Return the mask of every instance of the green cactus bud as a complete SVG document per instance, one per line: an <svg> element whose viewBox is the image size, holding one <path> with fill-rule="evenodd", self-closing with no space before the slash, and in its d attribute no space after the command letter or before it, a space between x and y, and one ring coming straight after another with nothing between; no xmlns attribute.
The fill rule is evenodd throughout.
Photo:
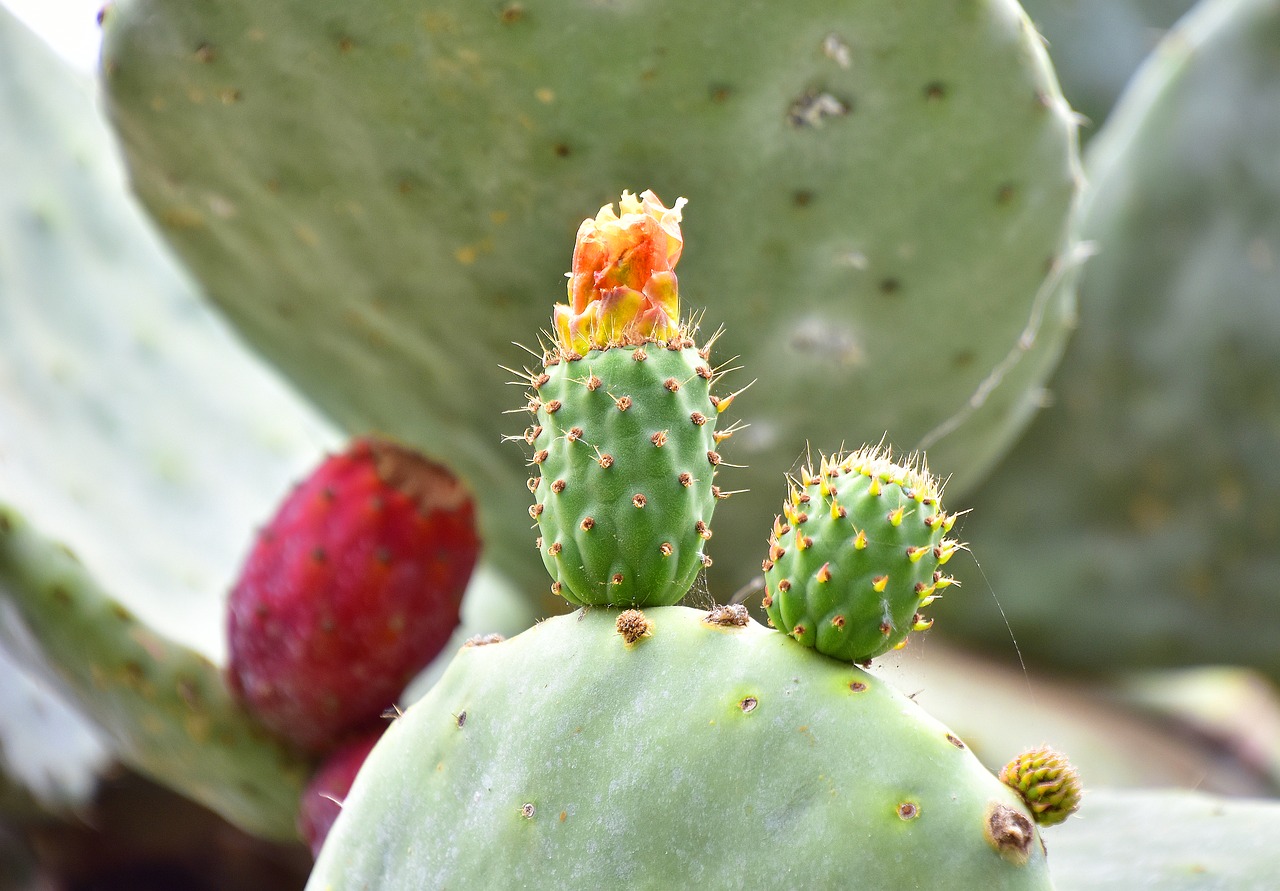
<svg viewBox="0 0 1280 891"><path fill-rule="evenodd" d="M962 545L946 537L956 518L942 511L939 485L920 462L896 463L886 449L866 447L842 458L822 459L818 469L805 468L792 486L781 517L776 518L765 566L765 605L770 623L803 644L842 661L862 662L904 645L909 631L926 629L931 624L919 612L955 581L940 569Z"/></svg>
<svg viewBox="0 0 1280 891"><path fill-rule="evenodd" d="M1079 809L1082 793L1082 785L1077 771L1062 754L1046 746L1042 746L1024 752L1008 763L1000 772L999 779L1018 792L1032 812L1037 823L1043 826L1058 825Z"/></svg>
<svg viewBox="0 0 1280 891"><path fill-rule="evenodd" d="M715 374L708 363L709 347L699 348L678 320L678 291L673 268L683 247L679 227L681 200L668 210L650 191L639 198L624 192L621 219L607 206L580 227L569 284L570 304L555 307L556 343L545 353L542 373L531 373L528 408L535 420L522 439L532 447L536 475L528 481L536 501L531 511L540 531L539 550L553 581L552 591L577 605L672 605L684 597L701 568L710 562L702 546L711 536L710 521L719 493L714 481L721 460L716 445L733 430L716 431L717 415L733 398L718 399L709 392Z"/></svg>

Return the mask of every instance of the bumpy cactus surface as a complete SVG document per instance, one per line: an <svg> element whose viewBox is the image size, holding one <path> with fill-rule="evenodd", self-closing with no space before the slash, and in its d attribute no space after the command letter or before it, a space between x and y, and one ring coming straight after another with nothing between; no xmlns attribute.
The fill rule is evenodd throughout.
<svg viewBox="0 0 1280 891"><path fill-rule="evenodd" d="M886 450L875 447L821 461L817 468L805 468L793 482L781 516L776 519L766 560L764 604L771 624L798 641L838 660L863 662L904 644L910 631L927 629L931 624L919 612L955 581L941 570L960 545L946 536L956 519L942 511L940 486L923 466L895 462Z"/></svg>
<svg viewBox="0 0 1280 891"><path fill-rule="evenodd" d="M168 0L118 0L105 18L104 87L138 193L164 232L242 334L353 434L380 429L451 466L482 497L483 538L497 543L523 540L525 469L519 452L499 444L508 429L495 407L510 402L501 364L521 363L510 334L545 326L544 294L562 273L563 236L591 209L641 180L664 196L696 196L699 252L686 261L681 281L728 331L718 349L758 375L751 431L735 442L735 462L767 470L733 484L748 491L716 532L721 556L711 571L732 591L755 571L759 528L775 511L771 479L814 442L891 440L910 448L929 433L931 460L959 488L974 482L1039 404L1037 386L1056 360L1066 329L1041 282L1066 274L1073 262L1064 227L1077 182L1073 119L1059 92L1040 41L1014 0L919 5L808 0L694 5L681 0L513 2L387 0L370 9L338 0L244 0L213 4ZM492 555L531 592L546 591L533 549L510 547ZM947 336L938 342L924 332L942 320ZM930 342L924 350L901 348L913 336ZM490 361L459 363L460 352Z"/></svg>
<svg viewBox="0 0 1280 891"><path fill-rule="evenodd" d="M1018 792L1033 812L1037 823L1043 826L1059 825L1080 808L1082 787L1078 772L1062 753L1043 746L1022 753L1007 764L999 774L1000 780Z"/></svg>
<svg viewBox="0 0 1280 891"><path fill-rule="evenodd" d="M862 888L1049 888L1045 856L1030 813L1018 796L989 773L957 738L878 677L823 656L753 622L716 624L685 606L644 609L651 633L628 644L616 629L618 612L594 609L551 619L504 643L463 649L436 687L389 728L354 783L307 886L313 891L525 884L530 887L758 888L838 887L855 877Z"/></svg>
<svg viewBox="0 0 1280 891"><path fill-rule="evenodd" d="M675 266L683 245L680 229L682 199L668 209L650 191L639 197L623 192L620 219L609 204L579 228L569 285L570 303L556 306L554 340L543 358L543 369L530 375L529 409L535 420L523 437L531 447L535 474L528 482L536 500L531 510L540 532L537 544L553 580L552 591L579 605L673 605L684 597L698 572L711 562L703 550L720 490L714 482L721 459L716 445L732 431L716 431L718 413L732 400L713 397L709 348L698 346L680 320Z"/></svg>

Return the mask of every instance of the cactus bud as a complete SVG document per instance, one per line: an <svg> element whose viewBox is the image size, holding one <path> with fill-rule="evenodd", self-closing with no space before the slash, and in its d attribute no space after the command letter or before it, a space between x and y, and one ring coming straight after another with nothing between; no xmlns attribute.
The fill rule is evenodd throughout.
<svg viewBox="0 0 1280 891"><path fill-rule="evenodd" d="M1022 752L1001 770L999 778L1021 796L1031 810L1037 823L1043 826L1060 824L1079 808L1082 794L1082 785L1077 771L1061 753L1045 746Z"/></svg>

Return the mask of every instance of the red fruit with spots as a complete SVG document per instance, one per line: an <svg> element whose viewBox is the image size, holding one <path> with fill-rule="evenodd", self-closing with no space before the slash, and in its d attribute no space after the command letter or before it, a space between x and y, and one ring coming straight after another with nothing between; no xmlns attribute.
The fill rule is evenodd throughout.
<svg viewBox="0 0 1280 891"><path fill-rule="evenodd" d="M344 453L330 457L291 493L256 541L229 599L229 681L239 698L267 727L306 750L322 753L377 719L413 676L440 652L459 621L460 605L479 547L471 495L446 469L397 444L369 437L355 441Z"/></svg>
<svg viewBox="0 0 1280 891"><path fill-rule="evenodd" d="M313 856L318 856L324 841L341 811L341 806L359 770L385 729L381 728L353 739L329 755L314 775L304 791L299 804L298 831L311 849Z"/></svg>

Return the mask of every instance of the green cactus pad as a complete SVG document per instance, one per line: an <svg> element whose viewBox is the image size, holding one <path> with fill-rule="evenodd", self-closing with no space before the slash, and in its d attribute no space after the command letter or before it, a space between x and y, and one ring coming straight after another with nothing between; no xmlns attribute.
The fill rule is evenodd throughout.
<svg viewBox="0 0 1280 891"><path fill-rule="evenodd" d="M1090 791L1080 815L1053 832L1051 873L1056 891L1134 891L1139 888L1163 891L1274 891L1280 871L1280 802L1223 797L1182 790L1101 790Z"/></svg>
<svg viewBox="0 0 1280 891"><path fill-rule="evenodd" d="M93 85L68 68L45 44L0 9L0 268L0 512L12 530L0 545L0 637L9 654L96 724L112 755L255 834L293 838L293 813L306 765L274 743L229 704L216 667L223 651L223 596L254 528L278 496L336 435L243 346L199 300L198 290L172 259L128 192L115 148L95 105ZM15 728L14 679L0 668L6 759L39 746L69 774L81 767L71 731L38 720ZM56 729L58 746L45 736Z"/></svg>
<svg viewBox="0 0 1280 891"><path fill-rule="evenodd" d="M629 644L618 631L618 614L597 609L551 619L506 642L461 650L439 684L390 728L365 764L315 866L309 891L386 891L410 888L509 887L516 877L527 888L836 888L855 880L864 888L1048 889L1046 858L1028 811L1016 794L993 777L958 739L878 677L807 650L749 620L720 623L686 607L645 609L648 633Z"/></svg>
<svg viewBox="0 0 1280 891"><path fill-rule="evenodd" d="M1083 211L1082 233L1101 247L1080 278L1079 326L1053 383L1053 402L973 501L974 514L963 530L979 554L1004 613L1028 657L1090 673L1136 667L1229 664L1251 666L1280 679L1280 620L1276 583L1280 570L1280 353L1280 58L1280 7L1270 0L1216 0L1202 4L1172 30L1135 79L1089 153L1090 193ZM948 630L988 646L1008 645L1004 622L993 598L976 598L962 610L941 605Z"/></svg>
<svg viewBox="0 0 1280 891"><path fill-rule="evenodd" d="M792 487L781 518L776 519L766 560L764 601L770 624L824 654L843 661L863 662L903 644L910 630L922 630L930 625L918 612L937 597L937 592L955 582L940 570L960 545L945 537L955 519L941 510L939 485L924 468L894 462L886 450L868 447L844 457L823 460L818 470L805 469Z"/></svg>
<svg viewBox="0 0 1280 891"><path fill-rule="evenodd" d="M587 211L639 184L695 202L680 282L727 329L722 349L758 375L751 432L734 444L738 462L760 469L790 466L808 438L915 441L933 432L931 458L959 487L975 481L1033 411L1066 329L1061 316L1045 312L1043 281L1072 265L1064 227L1077 182L1073 119L1057 88L1040 40L1014 0L935 4L749 0L729 5L678 0L477 2L386 0L372 10L340 0L117 0L104 21L104 87L139 196L238 330L349 431L376 429L405 440L454 468L483 496L484 539L495 544L524 540L523 469L518 451L501 447L499 408L510 400L499 365L520 361L509 338L545 324L545 295L563 276L567 240ZM717 567L729 591L749 579L760 526L774 512L765 470L759 470L718 530ZM531 548L494 547L492 557L535 592L543 570ZM905 350L897 333L946 319L944 346Z"/></svg>
<svg viewBox="0 0 1280 891"><path fill-rule="evenodd" d="M535 378L529 406L537 422L525 434L533 448L536 473L529 482L536 500L532 512L538 522L540 553L554 581L552 590L577 605L672 605L684 597L707 558L704 551L718 491L713 485L720 459L716 449L717 405L709 391L713 375L704 350L652 342L648 345L592 350L580 358L550 357L545 374Z"/></svg>
<svg viewBox="0 0 1280 891"><path fill-rule="evenodd" d="M113 740L118 757L155 779L212 808L250 833L281 840L296 839L295 818L298 800L310 769L308 761L279 743L239 708L224 684L220 670L205 657L164 637L138 620L127 608L103 593L69 549L42 538L15 512L0 504L0 589L7 593L0 636L67 693Z"/></svg>

